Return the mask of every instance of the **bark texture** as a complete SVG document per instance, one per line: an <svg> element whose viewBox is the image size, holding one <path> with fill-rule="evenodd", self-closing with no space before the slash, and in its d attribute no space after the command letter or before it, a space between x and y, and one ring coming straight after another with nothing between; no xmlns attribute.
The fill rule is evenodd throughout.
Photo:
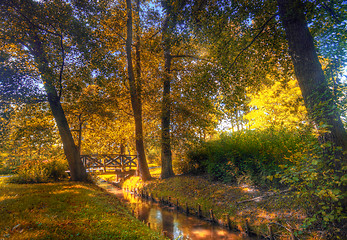
<svg viewBox="0 0 347 240"><path fill-rule="evenodd" d="M346 154L342 153L347 151L347 135L341 120L336 104L335 105L333 94L329 87L317 55L313 38L308 28L303 3L299 0L277 0L280 15L286 34L289 46L289 50L294 66L295 72L304 100L310 118L321 131L320 141L323 143L332 142L332 147L328 149L328 153L334 150L335 158L335 169L340 171L341 167L340 160L346 160ZM344 150L338 150L339 148Z"/></svg>
<svg viewBox="0 0 347 240"><path fill-rule="evenodd" d="M79 114L78 118L79 122L78 137L78 147L77 145L79 153L81 156L82 148L82 137L83 125L82 114Z"/></svg>
<svg viewBox="0 0 347 240"><path fill-rule="evenodd" d="M138 87L136 83L133 66L132 59L132 42L133 38L132 36L133 32L132 25L133 22L132 17L132 7L131 0L126 0L127 8L127 31L126 48L128 72L128 77L130 89L131 101L133 112L134 113L135 127L136 147L138 158L138 169L141 179L145 181L151 179L151 177L146 159L144 144L143 139L142 111L141 93L138 91Z"/></svg>
<svg viewBox="0 0 347 240"><path fill-rule="evenodd" d="M76 181L88 181L88 176L81 160L79 151L75 144L64 112L60 102L60 98L57 93L56 89L54 85L54 75L51 68L49 67L48 60L43 49L42 43L38 35L36 34L35 29L32 29L30 34L31 36L31 45L32 49L31 51L34 57L37 64L43 80L45 89L47 94L49 104L53 115L57 125L62 140L64 152L66 156L69 165L71 177L71 180Z"/></svg>
<svg viewBox="0 0 347 240"><path fill-rule="evenodd" d="M174 176L172 165L171 137L170 136L171 114L171 100L170 96L171 86L171 63L172 59L171 52L170 33L169 28L169 16L168 13L165 19L164 19L162 31L162 40L164 55L164 63L163 86L162 113L161 118L161 161L162 165L161 176L162 179L168 178Z"/></svg>

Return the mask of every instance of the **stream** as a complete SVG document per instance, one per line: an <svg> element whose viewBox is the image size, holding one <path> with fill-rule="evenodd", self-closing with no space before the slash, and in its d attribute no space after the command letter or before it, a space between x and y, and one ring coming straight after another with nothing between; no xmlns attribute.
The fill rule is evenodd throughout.
<svg viewBox="0 0 347 240"><path fill-rule="evenodd" d="M116 196L122 201L132 205L131 209L134 209L134 215L140 220L144 222L152 228L160 232L165 232L170 239L190 239L194 240L217 239L226 239L237 240L241 239L245 240L258 239L246 236L239 232L233 232L200 219L194 216L188 216L168 207L164 207L150 201L144 200L120 189L106 182L99 182L98 185Z"/></svg>

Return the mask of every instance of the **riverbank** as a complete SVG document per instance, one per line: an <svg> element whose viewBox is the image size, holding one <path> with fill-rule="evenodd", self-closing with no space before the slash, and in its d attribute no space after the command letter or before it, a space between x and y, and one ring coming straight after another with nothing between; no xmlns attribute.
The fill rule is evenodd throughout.
<svg viewBox="0 0 347 240"><path fill-rule="evenodd" d="M300 202L295 198L291 192L286 190L277 192L271 191L264 191L248 186L233 186L211 181L205 176L178 176L164 180L154 179L145 183L140 180L139 177L133 177L129 179L122 184L123 188L140 192L144 191L158 199L163 199L168 200L175 205L178 203L183 211L188 206L193 211L197 211L200 205L203 217L210 218L211 210L216 221L226 225L229 218L231 228L244 232L250 232L259 236L268 237L273 236L277 239L292 239L298 236L302 239L320 239L316 233L304 231L301 227L306 217L304 209L300 207Z"/></svg>
<svg viewBox="0 0 347 240"><path fill-rule="evenodd" d="M166 239L158 233L151 230L144 224L131 215L129 211L116 197L103 191L96 185L70 182L66 182L39 184L7 184L5 178L0 178L0 239L113 239Z"/></svg>

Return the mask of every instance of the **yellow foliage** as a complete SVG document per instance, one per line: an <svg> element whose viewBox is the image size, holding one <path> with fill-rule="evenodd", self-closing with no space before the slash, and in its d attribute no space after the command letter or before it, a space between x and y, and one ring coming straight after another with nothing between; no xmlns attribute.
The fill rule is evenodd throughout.
<svg viewBox="0 0 347 240"><path fill-rule="evenodd" d="M301 91L296 80L291 80L284 84L284 83L278 81L270 87L266 88L254 95L250 95L251 101L249 105L252 110L243 117L248 121L248 124L251 129L257 129L273 127L279 127L294 128L307 122L307 112L302 99Z"/></svg>

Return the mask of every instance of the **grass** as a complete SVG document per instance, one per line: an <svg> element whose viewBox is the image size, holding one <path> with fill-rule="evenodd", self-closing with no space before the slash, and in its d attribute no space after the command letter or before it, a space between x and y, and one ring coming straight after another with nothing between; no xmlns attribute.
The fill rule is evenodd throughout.
<svg viewBox="0 0 347 240"><path fill-rule="evenodd" d="M115 197L107 193L94 185L81 183L67 182L40 184L8 184L4 178L0 178L0 239L165 239L158 233L154 232L130 214L124 205Z"/></svg>

